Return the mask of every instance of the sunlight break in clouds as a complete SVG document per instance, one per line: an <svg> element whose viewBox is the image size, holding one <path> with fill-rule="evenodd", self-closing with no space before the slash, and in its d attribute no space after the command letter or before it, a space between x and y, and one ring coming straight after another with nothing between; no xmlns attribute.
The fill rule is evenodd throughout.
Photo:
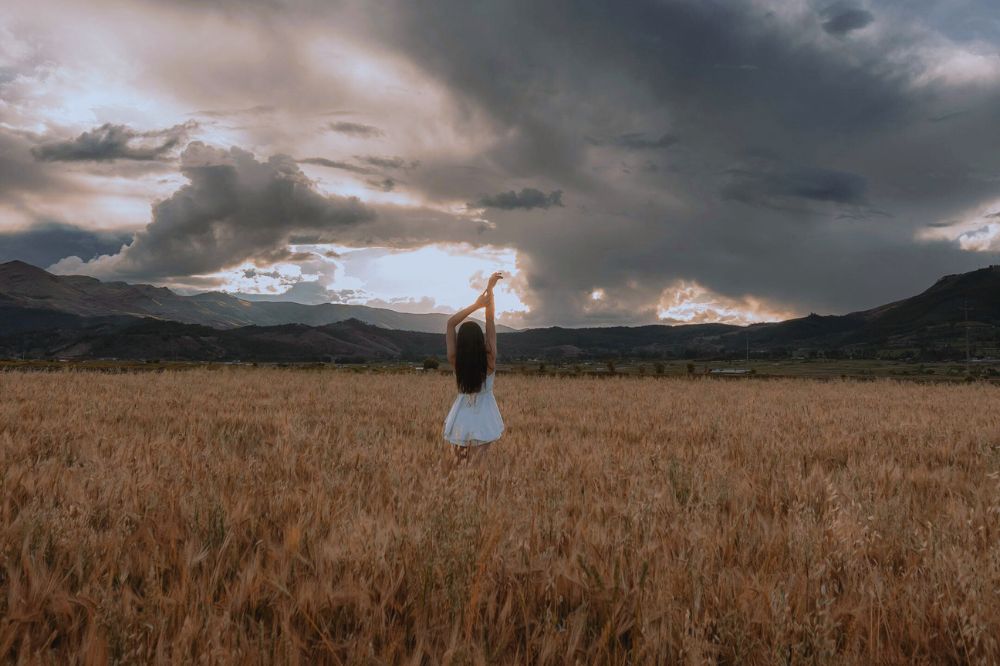
<svg viewBox="0 0 1000 666"><path fill-rule="evenodd" d="M409 312L453 312L471 303L485 284L487 276L496 271L504 272L506 282L501 282L495 293L498 317L528 310L510 284L518 275L516 251L504 248L476 248L466 245L435 244L407 250L378 247L356 248L325 244L292 246L288 249L299 259L296 264L282 262L267 266L246 265L202 277L218 281L220 290L237 294L287 296L287 300L299 300L307 292L314 302L332 302L369 305Z"/></svg>
<svg viewBox="0 0 1000 666"><path fill-rule="evenodd" d="M713 293L695 282L689 281L681 281L663 291L659 305L658 312L659 319L665 323L680 324L722 323L740 325L789 319L795 314L791 311L778 309L752 297L732 298Z"/></svg>
<svg viewBox="0 0 1000 666"><path fill-rule="evenodd" d="M971 252L994 253L1000 250L1000 199L995 199L964 212L955 219L933 224L917 235L920 240L946 240L958 243L962 249Z"/></svg>

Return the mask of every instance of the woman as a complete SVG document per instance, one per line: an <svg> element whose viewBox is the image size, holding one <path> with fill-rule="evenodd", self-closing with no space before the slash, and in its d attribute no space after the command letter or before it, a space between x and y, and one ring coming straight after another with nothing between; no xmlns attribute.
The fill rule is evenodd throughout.
<svg viewBox="0 0 1000 666"><path fill-rule="evenodd" d="M444 423L443 437L451 443L457 463L467 459L472 451L477 457L486 452L490 444L501 437L504 427L493 392L496 358L496 337L493 292L495 285L503 276L498 271L490 277L487 287L474 303L453 315L447 322L446 334L448 362L453 366L459 392ZM486 336L475 321L462 321L480 308L485 308Z"/></svg>

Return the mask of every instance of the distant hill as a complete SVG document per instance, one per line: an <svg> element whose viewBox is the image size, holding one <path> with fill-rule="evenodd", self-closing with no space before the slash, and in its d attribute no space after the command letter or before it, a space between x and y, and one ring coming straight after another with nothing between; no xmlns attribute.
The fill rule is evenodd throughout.
<svg viewBox="0 0 1000 666"><path fill-rule="evenodd" d="M272 311L274 319L303 318L304 322L241 326L236 323L255 305L223 294L183 297L155 287L99 282L90 278L57 277L35 268L0 264L0 357L298 361L419 359L429 355L444 357L443 322L429 332L406 331L353 318L324 323L322 311L311 318L304 314L322 306L303 306L292 303L268 303L272 306L293 306L288 312ZM748 348L755 357L809 354L863 356L886 352L931 360L964 357L967 330L973 355L1000 357L1000 267L993 266L965 274L946 276L919 295L869 310L840 315L817 315L744 327L720 324L591 328L576 329L557 327L500 333L498 344L502 360L531 359L743 357ZM169 320L178 313L194 318L193 312L228 323L225 327ZM444 315L408 315L366 307L362 309L406 317ZM159 318L144 316L145 309L156 310Z"/></svg>
<svg viewBox="0 0 1000 666"><path fill-rule="evenodd" d="M254 326L226 329L152 319L79 318L75 325L0 337L0 357L85 359L90 358L185 360L195 361L334 362L373 360L421 359L430 355L444 356L444 333L422 333L379 328L354 319L321 326L294 324L264 327Z"/></svg>
<svg viewBox="0 0 1000 666"><path fill-rule="evenodd" d="M967 326L970 340L980 354L987 350L994 355L1000 354L1000 266L991 266L962 274L945 276L925 291L915 296L868 310L841 315L823 316L812 314L807 317L769 324L761 324L722 337L721 342L725 349L740 349L748 336L751 346L767 349L803 347L807 348L846 351L881 349L908 349L930 353L952 354L964 348Z"/></svg>
<svg viewBox="0 0 1000 666"><path fill-rule="evenodd" d="M306 305L290 302L248 301L218 291L188 296L179 295L167 288L121 282L104 282L87 276L58 276L19 260L0 264L0 305L90 317L99 316L148 317L224 329L250 325L267 326L296 323L318 326L354 319L382 328L441 333L449 315L439 314L413 314L359 305L337 304ZM20 323L8 321L9 330L24 329ZM511 331L506 326L497 330ZM0 322L0 334L4 325Z"/></svg>

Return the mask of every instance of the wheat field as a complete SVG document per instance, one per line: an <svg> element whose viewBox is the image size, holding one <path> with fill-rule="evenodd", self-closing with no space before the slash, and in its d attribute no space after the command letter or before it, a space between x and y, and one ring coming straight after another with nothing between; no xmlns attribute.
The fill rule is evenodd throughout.
<svg viewBox="0 0 1000 666"><path fill-rule="evenodd" d="M480 465L452 469L439 430L455 388L446 374L377 374L271 369L198 370L154 374L0 373L0 660L30 663L666 663L791 664L998 663L1000 649L1000 389L986 385L934 386L890 382L726 381L644 378L497 377L496 394L509 430Z"/></svg>

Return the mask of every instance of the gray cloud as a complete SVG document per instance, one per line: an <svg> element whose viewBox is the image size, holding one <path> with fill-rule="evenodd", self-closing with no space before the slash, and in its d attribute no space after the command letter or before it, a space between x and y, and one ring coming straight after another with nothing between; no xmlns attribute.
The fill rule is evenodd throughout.
<svg viewBox="0 0 1000 666"><path fill-rule="evenodd" d="M365 180L366 184L375 189L386 192L392 191L397 183L396 178L387 176L382 170L408 170L414 168L419 162L408 162L398 157L356 156L354 158L365 164L360 164L318 157L297 160L301 163L317 165L342 170L361 175L376 176Z"/></svg>
<svg viewBox="0 0 1000 666"><path fill-rule="evenodd" d="M653 149L669 147L678 141L677 137L669 134L665 134L655 139L647 138L643 133L627 133L616 138L615 143L620 146L631 149Z"/></svg>
<svg viewBox="0 0 1000 666"><path fill-rule="evenodd" d="M482 196L473 206L509 210L522 209L527 210L538 208L547 209L554 206L562 207L562 190L555 190L547 193L534 188L523 188L519 192L511 191L503 192L493 195Z"/></svg>
<svg viewBox="0 0 1000 666"><path fill-rule="evenodd" d="M822 13L824 20L822 26L827 33L839 36L844 35L855 30L861 29L869 25L875 20L871 12L849 3L838 2L826 8Z"/></svg>
<svg viewBox="0 0 1000 666"><path fill-rule="evenodd" d="M335 132L365 138L375 138L384 136L384 132L380 128L370 125L345 121L333 122L328 125L329 130Z"/></svg>
<svg viewBox="0 0 1000 666"><path fill-rule="evenodd" d="M80 272L102 276L113 275L152 279L210 273L251 259L266 263L289 257L286 247L294 235L314 242L332 242L343 230L374 219L375 213L355 198L322 196L289 156L276 155L261 163L250 153L236 147L226 151L195 142L188 145L181 157L181 171L190 182L153 207L153 220L136 234L131 244L116 255L106 255L85 263L74 257L61 262L55 267L61 272Z"/></svg>
<svg viewBox="0 0 1000 666"><path fill-rule="evenodd" d="M352 0L347 3L296 3L177 4L168 11L194 24L213 11L239 25L222 30L205 67L179 66L173 57L145 63L153 91L167 89L190 108L241 109L267 92L283 109L267 127L245 135L245 144L302 155L340 154L340 142L375 137L388 155L420 156L421 168L405 172L406 183L428 206L369 207L375 219L338 227L337 243L416 247L429 242L462 242L516 248L521 269L517 289L531 309L523 324L625 323L656 320L659 294L677 280L693 280L723 295L758 297L802 311L848 311L907 296L942 275L997 262L996 254L963 252L954 242L917 241L927 228L947 220L966 226L969 211L990 209L1000 177L1000 155L985 137L993 136L1000 92L994 64L1000 38L1000 6L980 0L877 0L829 6L822 0L783 3L662 0L564 2L430 0L418 4L391 0L377 13ZM412 108L379 82L352 88L334 62L320 62L304 47L339 31L350 35L376 63L405 63L382 73L432 83L409 96ZM538 183L565 193L573 209L552 205L539 226L536 209L506 207L502 224L491 225L440 212L475 193L493 193L497 183ZM401 167L394 157L311 161L358 175L372 187ZM340 108L373 125L314 136L317 115ZM254 241L255 256L280 255L285 240L321 236L313 227ZM58 191L43 182L62 164L40 164L19 192ZM186 250L169 255L184 271ZM601 304L588 296L597 287L608 295Z"/></svg>
<svg viewBox="0 0 1000 666"><path fill-rule="evenodd" d="M394 169L407 170L415 168L421 163L416 160L408 161L401 157L396 156L388 157L367 155L365 156L355 156L355 159L373 166L385 169Z"/></svg>
<svg viewBox="0 0 1000 666"><path fill-rule="evenodd" d="M604 145L608 144L631 150L645 150L666 148L675 144L680 140L675 135L667 133L655 138L649 136L645 133L639 132L628 132L619 135L608 141L596 139L591 139L591 143L595 145Z"/></svg>
<svg viewBox="0 0 1000 666"><path fill-rule="evenodd" d="M12 203L19 202L24 193L54 191L66 187L65 182L46 165L37 163L31 153L33 142L27 134L8 130L0 127L0 196L3 202Z"/></svg>
<svg viewBox="0 0 1000 666"><path fill-rule="evenodd" d="M449 195L458 181L467 189L502 178L541 177L560 186L574 201L574 210L550 209L543 229L512 207L503 224L484 232L488 242L518 247L524 299L532 308L524 323L626 322L655 320L658 293L676 280L694 280L718 293L740 296L748 293L805 311L846 311L907 296L946 272L964 271L996 260L992 255L963 252L955 243L915 241L919 228L993 198L1000 159L977 139L992 132L988 109L1000 102L997 82L961 86L925 74L940 63L940 48L951 48L895 7L882 6L884 32L845 51L828 48L827 29L850 32L868 17L772 13L758 3L670 2L539 4L517 1L469 6L454 0L437 0L414 8L400 2L390 21L367 27L437 77L458 97L494 121L496 141L481 156L482 172L451 170L427 160L416 180ZM593 145L639 150L668 147L653 168L622 168L619 158L603 158ZM981 110L951 118L946 131L926 120L953 112L956 108ZM589 293L601 287L621 311L592 302ZM670 126L666 136L630 128ZM845 257L850 257L850 275L837 275ZM894 258L889 272L884 256Z"/></svg>
<svg viewBox="0 0 1000 666"><path fill-rule="evenodd" d="M723 189L723 196L743 203L776 206L794 199L842 204L861 205L866 204L867 182L865 178L856 174L821 168L811 167L771 171L734 168L727 171L733 180Z"/></svg>
<svg viewBox="0 0 1000 666"><path fill-rule="evenodd" d="M367 184L375 189L385 192L390 192L396 187L396 181L392 178L387 177L382 179L370 179L366 181Z"/></svg>
<svg viewBox="0 0 1000 666"><path fill-rule="evenodd" d="M11 231L0 232L0 261L20 260L44 268L68 256L76 256L89 260L101 255L118 252L122 247L131 241L132 234L124 231L111 231L91 230L63 222L48 220L42 220L27 228Z"/></svg>
<svg viewBox="0 0 1000 666"><path fill-rule="evenodd" d="M348 171L354 173L365 175L376 175L380 173L377 169L375 169L347 162L318 157L313 157L297 160L301 163L311 164Z"/></svg>
<svg viewBox="0 0 1000 666"><path fill-rule="evenodd" d="M145 132L138 132L126 126L107 123L89 131L84 132L73 139L48 141L33 148L32 153L41 161L90 161L101 162L119 160L152 161L165 159L186 140L189 133L197 127L196 123L188 122L165 129Z"/></svg>

